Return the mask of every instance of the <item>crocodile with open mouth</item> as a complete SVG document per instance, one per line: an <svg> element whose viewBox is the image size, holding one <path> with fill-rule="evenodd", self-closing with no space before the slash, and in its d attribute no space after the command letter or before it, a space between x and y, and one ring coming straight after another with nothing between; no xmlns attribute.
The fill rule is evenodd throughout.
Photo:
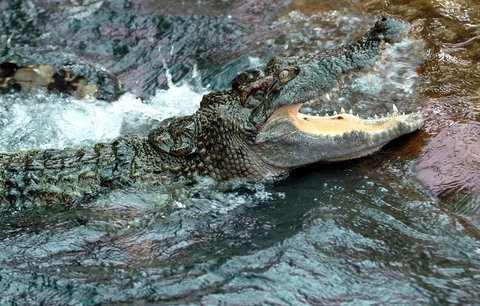
<svg viewBox="0 0 480 306"><path fill-rule="evenodd" d="M118 188L134 184L167 183L180 178L192 178L198 175L207 175L217 180L238 179L248 181L256 181L271 175L280 175L300 166L323 161L340 161L362 157L378 150L391 140L420 128L423 124L423 118L417 113L402 115L393 105L393 114L373 119L363 119L341 109L340 113L323 117L307 115L299 112L301 106L330 92L345 76L370 69L379 58L385 43L397 43L408 33L409 25L405 21L385 15L360 40L329 51L285 58L274 57L265 65L250 69L237 75L233 80L230 89L210 93L204 96L197 112L190 116L171 118L145 136L141 135L122 136L109 143L100 143L93 146L59 150L34 150L12 154L0 154L0 201L4 207L16 207L61 204L75 204L87 201L113 188Z"/></svg>

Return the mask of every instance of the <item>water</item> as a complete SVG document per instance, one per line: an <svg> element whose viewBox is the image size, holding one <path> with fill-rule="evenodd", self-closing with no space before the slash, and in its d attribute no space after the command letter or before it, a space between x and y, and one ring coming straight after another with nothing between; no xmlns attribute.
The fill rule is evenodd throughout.
<svg viewBox="0 0 480 306"><path fill-rule="evenodd" d="M304 1L246 1L202 1L169 3L165 1L81 1L55 2L33 1L0 3L3 33L0 38L7 57L15 50L34 59L55 59L57 63L75 55L84 62L113 72L129 90L117 102L81 101L39 92L28 96L0 96L0 151L9 152L36 147L67 147L105 141L126 133L145 133L166 117L193 113L204 93L227 86L230 77L253 64L265 62L271 54L294 54L328 48L358 37L381 11L397 14L411 21L413 35L406 42L390 49L370 78L353 79L343 86L332 100L315 106L319 112L330 112L343 106L368 115L389 111L393 102L403 111L422 110L428 121L421 132L399 139L368 159L329 165L313 165L299 169L283 180L231 187L202 177L198 183L116 190L80 207L49 207L2 212L0 222L0 304L164 304L417 304L478 303L480 288L480 210L478 148L478 126L480 109L478 40L480 19L480 9L474 1L351 1ZM196 12L208 17L191 17Z"/></svg>
<svg viewBox="0 0 480 306"><path fill-rule="evenodd" d="M143 100L130 93L125 93L114 103L108 103L90 98L80 100L42 91L33 92L23 97L16 94L1 96L0 101L1 108L0 119L0 152L12 152L34 148L63 148L109 141L121 135L136 133L146 133L167 118L192 114L198 109L201 97L209 91L198 85L192 85L199 76L195 76L190 83L186 83L174 85L171 81L168 89L158 89L154 96Z"/></svg>

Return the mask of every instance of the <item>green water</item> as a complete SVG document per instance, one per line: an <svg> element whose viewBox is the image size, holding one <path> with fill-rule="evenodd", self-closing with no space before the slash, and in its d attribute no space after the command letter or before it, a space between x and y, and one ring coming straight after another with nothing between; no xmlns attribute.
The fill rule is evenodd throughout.
<svg viewBox="0 0 480 306"><path fill-rule="evenodd" d="M119 304L273 304L277 305L388 304L477 304L480 299L480 162L479 157L480 85L480 7L476 1L335 1L183 1L8 1L0 2L2 60L14 56L39 61L64 62L73 61L109 69L134 95L155 96L155 90L167 88L167 68L175 82L190 81L195 68L201 76L197 88L212 90L226 87L234 74L275 54L288 55L333 47L361 36L382 12L398 15L412 22L412 35L408 43L395 49L373 77L373 84L352 80L339 93L340 100L316 106L325 112L344 105L363 112L388 110L392 101L405 111L420 108L427 121L421 132L397 140L372 157L346 163L311 166L296 170L287 179L233 188L204 179L192 186L177 185L147 189L130 188L115 191L81 207L54 207L4 211L0 216L0 304L12 305ZM8 104L3 106L4 113L10 111Z"/></svg>

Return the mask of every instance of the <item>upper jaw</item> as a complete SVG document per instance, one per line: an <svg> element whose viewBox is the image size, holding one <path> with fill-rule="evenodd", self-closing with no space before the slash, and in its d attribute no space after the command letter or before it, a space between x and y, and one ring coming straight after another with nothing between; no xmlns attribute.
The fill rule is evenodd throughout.
<svg viewBox="0 0 480 306"><path fill-rule="evenodd" d="M250 119L253 124L260 128L275 110L286 105L297 103L304 103L316 99L320 96L329 96L332 91L343 83L344 79L352 75L366 74L374 68L384 51L386 42L392 44L401 41L409 31L408 23L399 19L383 16L360 40L320 53L315 53L287 58L274 58L267 65L254 69L248 73L243 73L236 77L232 83L232 87L235 91L240 92L239 98L242 104L254 107ZM279 72L294 71L293 77L282 80ZM253 93L263 92L263 99L252 98ZM246 82L250 76L254 81ZM250 99L256 103L246 103Z"/></svg>

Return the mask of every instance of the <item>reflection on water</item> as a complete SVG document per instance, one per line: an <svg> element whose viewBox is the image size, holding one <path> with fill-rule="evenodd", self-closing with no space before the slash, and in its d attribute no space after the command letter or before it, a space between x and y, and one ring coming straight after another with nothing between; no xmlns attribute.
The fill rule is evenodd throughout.
<svg viewBox="0 0 480 306"><path fill-rule="evenodd" d="M468 124L456 124L444 129L437 135L433 137L429 145L424 149L424 153L419 159L416 166L416 171L419 173L418 178L435 193L440 194L455 191L461 192L467 190L473 190L480 191L480 142L479 138L480 132L480 122L471 122Z"/></svg>
<svg viewBox="0 0 480 306"><path fill-rule="evenodd" d="M359 37L381 11L402 16L412 23L413 38L389 51L370 78L347 81L333 101L326 101L319 111L328 112L343 106L362 112L386 112L393 101L405 111L421 108L427 119L424 131L399 139L374 156L354 162L311 166L298 170L282 181L235 186L200 179L197 183L116 190L82 207L49 207L2 212L0 219L0 304L94 304L114 302L132 303L203 304L435 304L478 302L480 287L480 237L479 154L480 85L479 64L480 5L475 1L302 1L207 1L183 2L135 1L12 1L0 3L2 60L17 53L28 58L54 59L59 52L66 52L56 63L74 54L86 62L114 72L131 92L112 104L71 100L38 92L30 97L10 96L0 98L0 148L4 152L36 146L60 147L108 139L127 132L143 133L167 116L194 111L204 91L227 86L230 77L257 61L264 62L271 54L292 54L325 49ZM146 104L134 98L136 94L146 95ZM176 84L168 84L167 68ZM99 124L89 130L88 119ZM192 77L195 66L201 78ZM195 12L207 17L192 16Z"/></svg>

